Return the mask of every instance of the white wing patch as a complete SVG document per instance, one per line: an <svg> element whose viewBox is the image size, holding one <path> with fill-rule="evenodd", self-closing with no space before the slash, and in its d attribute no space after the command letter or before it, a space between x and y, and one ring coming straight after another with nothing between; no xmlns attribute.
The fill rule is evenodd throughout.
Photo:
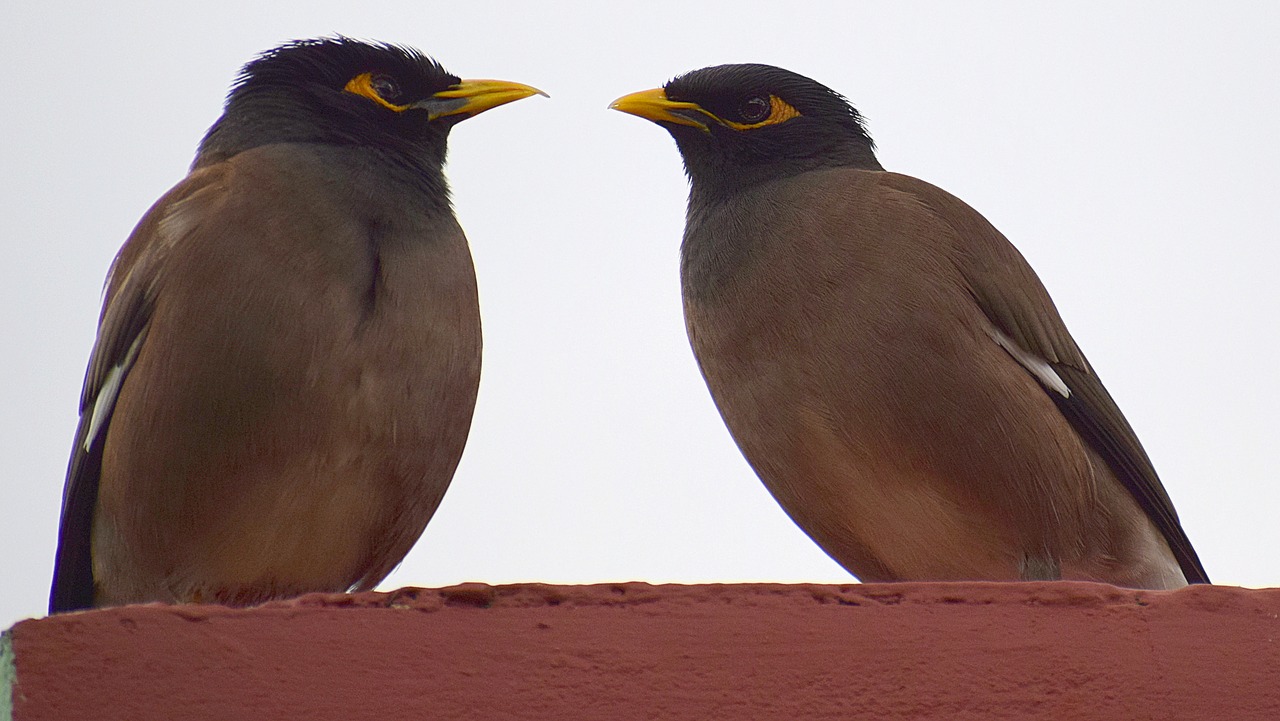
<svg viewBox="0 0 1280 721"><path fill-rule="evenodd" d="M1069 398L1071 394L1070 389L1047 361L1027 351L1021 347L1012 339L998 329L991 327L988 331L995 342L1003 348L1042 384L1049 389L1058 393L1065 398Z"/></svg>
<svg viewBox="0 0 1280 721"><path fill-rule="evenodd" d="M121 387L126 374L136 358L146 332L134 339L123 359L109 370L105 378L101 389L95 399L90 419L89 427L83 442L83 450L87 453L103 428L103 424L114 408Z"/></svg>

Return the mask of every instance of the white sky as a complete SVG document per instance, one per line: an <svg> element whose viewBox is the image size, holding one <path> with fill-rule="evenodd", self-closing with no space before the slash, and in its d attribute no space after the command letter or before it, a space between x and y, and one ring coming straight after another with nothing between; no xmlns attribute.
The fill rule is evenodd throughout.
<svg viewBox="0 0 1280 721"><path fill-rule="evenodd" d="M673 141L657 126L604 108L618 95L659 85L677 73L724 62L766 62L804 73L845 93L867 117L885 167L929 180L969 201L1005 232L1037 269L1078 340L1146 445L1211 576L1221 584L1280 585L1280 493L1273 472L1280 404L1276 375L1280 201L1280 3L1043 3L667 2L640 3L221 2L213 6L139 3L13 3L5 10L4 96L0 103L1 329L6 340L0 408L0 628L45 610L61 493L84 367L94 336L102 280L116 250L151 202L184 176L200 136L218 115L227 86L246 59L284 40L336 33L415 45L463 77L495 77L535 84L553 97L528 99L464 123L453 134L449 169L458 215L475 253L485 328L485 369L470 443L449 493L422 540L384 587L484 582L847 582L851 580L787 519L742 460L710 401L685 340L678 293L677 260L686 187Z"/></svg>

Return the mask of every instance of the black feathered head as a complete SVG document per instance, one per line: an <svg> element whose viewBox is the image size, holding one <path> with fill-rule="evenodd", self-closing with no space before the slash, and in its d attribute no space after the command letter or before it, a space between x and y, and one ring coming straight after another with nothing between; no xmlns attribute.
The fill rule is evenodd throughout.
<svg viewBox="0 0 1280 721"><path fill-rule="evenodd" d="M861 115L839 94L814 80L784 69L762 64L735 64L710 67L679 75L661 88L627 95L614 102L610 107L657 122L671 133L678 145L693 184L727 188L740 187L773 178L784 177L820 167L847 166L881 169Z"/></svg>
<svg viewBox="0 0 1280 721"><path fill-rule="evenodd" d="M416 50L402 46L336 37L289 42L266 52L245 65L229 93L223 116L213 125L201 145L195 165L215 162L257 146L283 142L364 146L380 150L415 165L438 166L443 163L448 132L455 123L502 104L540 93L537 89L517 83L489 80L463 80L445 70L439 63Z"/></svg>

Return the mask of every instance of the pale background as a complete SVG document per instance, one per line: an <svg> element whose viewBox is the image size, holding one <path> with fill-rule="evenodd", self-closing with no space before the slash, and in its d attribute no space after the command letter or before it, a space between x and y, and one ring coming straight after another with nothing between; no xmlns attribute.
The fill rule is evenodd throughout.
<svg viewBox="0 0 1280 721"><path fill-rule="evenodd" d="M1222 584L1280 585L1275 461L1280 399L1276 374L1280 203L1280 3L913 3L805 2L484 3L452 2L11 3L6 7L0 107L3 376L0 491L0 628L44 610L55 543L61 489L85 361L93 342L102 280L116 249L148 206L182 176L241 64L283 40L337 33L419 46L462 77L496 77L531 83L551 93L490 112L454 130L449 168L458 216L472 241L485 325L485 368L471 440L450 492L418 546L383 587L481 581L602 582L850 581L779 510L741 458L708 397L683 335L676 262L686 188L674 143L658 126L605 109L610 100L700 66L730 62L766 62L804 73L845 93L865 113L885 167L928 179L969 201L1008 235L1037 269L1083 348L1143 439L1212 578Z"/></svg>

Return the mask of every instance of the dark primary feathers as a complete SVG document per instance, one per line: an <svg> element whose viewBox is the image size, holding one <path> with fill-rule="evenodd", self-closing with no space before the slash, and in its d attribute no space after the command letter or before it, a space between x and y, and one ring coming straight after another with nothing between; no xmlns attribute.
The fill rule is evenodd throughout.
<svg viewBox="0 0 1280 721"><path fill-rule="evenodd" d="M935 503L976 504L1028 538L1042 534L1069 556L1094 543L1093 568L1076 574L1106 580L1109 564L1124 564L1105 549L1142 546L1110 534L1141 533L1140 526L1106 526L1108 515L1128 513L1086 469L1091 462L1078 453L1061 457L1055 445L1082 443L1101 460L1161 535L1187 582L1209 581L1153 468L1129 425L1074 342L1039 280L1014 247L973 208L926 182L882 170L861 116L840 94L808 78L773 66L718 65L678 76L661 88L622 96L611 107L658 123L674 136L691 182L682 266L687 324L703 373L738 444L782 505L830 554L866 580L903 578L884 559L895 554L911 569L992 569L997 537L952 536L969 550L913 544L908 528L883 517L906 512L939 524L940 539L978 517L944 513ZM1041 508L1039 517L998 493L1020 494L1046 479L1026 478L1019 457L989 456L1033 421L1043 434L1024 448L1027 463L1062 470L1057 496L1027 499ZM958 404L957 413L986 408L994 436L956 435L948 443L933 435L938 423L956 422L933 405ZM918 486L922 478L954 464L952 470L933 477L935 500L915 490L871 513L871 495ZM1078 542L1053 537L1059 502L1092 509L1073 522ZM1022 576L1056 573L1056 562L1031 547ZM1052 404L1022 394L1029 376ZM868 497L837 488L842 479L863 484ZM928 553L955 554L955 565L930 563ZM1150 578L1133 582L1163 585L1158 569ZM863 510L842 516L833 503ZM990 400L1008 393L1008 407ZM919 451L914 462L899 455ZM982 486L1010 484L998 492Z"/></svg>

